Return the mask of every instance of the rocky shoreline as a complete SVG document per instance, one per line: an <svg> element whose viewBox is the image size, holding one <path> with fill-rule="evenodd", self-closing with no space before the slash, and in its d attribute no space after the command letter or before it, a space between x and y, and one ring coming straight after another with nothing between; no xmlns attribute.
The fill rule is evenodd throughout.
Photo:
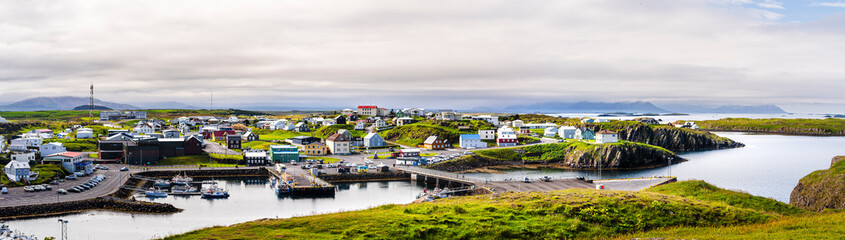
<svg viewBox="0 0 845 240"><path fill-rule="evenodd" d="M831 168L824 170L819 170L811 173L802 178L793 190L790 196L790 204L802 208L812 211L820 212L826 209L845 209L845 195L842 194L845 192L845 161L845 156L836 156L831 161Z"/></svg>
<svg viewBox="0 0 845 240"><path fill-rule="evenodd" d="M182 210L169 204L135 201L122 199L111 197L102 197L93 199L75 201L44 204L7 207L0 208L0 220L24 219L68 214L90 210L107 210L125 212L155 214L163 214L176 213Z"/></svg>

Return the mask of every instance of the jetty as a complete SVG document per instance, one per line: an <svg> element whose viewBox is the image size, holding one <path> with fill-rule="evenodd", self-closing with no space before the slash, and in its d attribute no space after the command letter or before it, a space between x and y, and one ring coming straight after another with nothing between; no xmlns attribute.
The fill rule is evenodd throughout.
<svg viewBox="0 0 845 240"><path fill-rule="evenodd" d="M276 184L285 185L283 186L277 186L277 188L283 188L287 191L276 191L280 196L303 197L334 197L337 189L334 185L310 174L304 171L293 171L292 173L284 172L280 172L275 169L267 169L271 174L281 180Z"/></svg>

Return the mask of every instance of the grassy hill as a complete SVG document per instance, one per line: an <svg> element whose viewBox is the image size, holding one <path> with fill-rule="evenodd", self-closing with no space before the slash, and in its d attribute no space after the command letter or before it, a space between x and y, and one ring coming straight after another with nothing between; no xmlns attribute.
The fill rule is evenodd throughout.
<svg viewBox="0 0 845 240"><path fill-rule="evenodd" d="M428 203L401 205L387 205L366 210L284 219L266 219L229 226L203 229L164 239L398 239L531 239L610 238L643 231L676 227L712 227L760 223L764 223L776 218L776 214L763 212L757 209L734 207L718 201L703 201L677 196L646 192L607 191L584 189L573 189L552 192L508 193L443 199Z"/></svg>
<svg viewBox="0 0 845 240"><path fill-rule="evenodd" d="M717 187L700 180L694 181L686 181L654 187L644 191L669 195L682 196L703 201L710 201L721 202L736 207L753 209L775 214L786 215L794 215L807 213L805 210L773 199L755 196L750 194L726 190Z"/></svg>
<svg viewBox="0 0 845 240"><path fill-rule="evenodd" d="M822 211L825 209L845 209L845 196L842 195L845 193L845 160L845 156L838 156L833 159L829 169L815 171L802 178L792 192L790 198L790 202L795 205L813 211Z"/></svg>
<svg viewBox="0 0 845 240"><path fill-rule="evenodd" d="M458 142L461 134L458 130L459 129L422 123L415 123L417 124L404 125L382 132L381 135L385 140L395 142L400 144L414 147L423 143L428 136L435 135L449 140L449 143L454 143Z"/></svg>
<svg viewBox="0 0 845 240"><path fill-rule="evenodd" d="M343 129L349 130L352 133L353 137L362 137L366 135L365 131L354 130L354 125L350 124L335 124L337 125L325 126L321 127L314 132L314 137L326 138L338 132L338 130Z"/></svg>
<svg viewBox="0 0 845 240"><path fill-rule="evenodd" d="M702 128L723 131L743 131L767 133L807 135L834 136L845 136L845 119L828 118L826 119L759 119L737 118L724 118L726 119L701 121L696 123Z"/></svg>
<svg viewBox="0 0 845 240"><path fill-rule="evenodd" d="M673 239L705 239L728 240L761 239L841 239L841 236L845 236L845 212L826 212L819 214L813 214L781 217L769 222L756 224L729 226L705 227L672 227L650 231L626 235L616 238L619 239L655 238L660 239L664 238Z"/></svg>

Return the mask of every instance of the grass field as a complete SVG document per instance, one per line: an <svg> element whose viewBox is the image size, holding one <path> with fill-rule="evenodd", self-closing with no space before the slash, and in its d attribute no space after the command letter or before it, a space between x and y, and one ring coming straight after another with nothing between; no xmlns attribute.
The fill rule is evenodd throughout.
<svg viewBox="0 0 845 240"><path fill-rule="evenodd" d="M316 156L312 157L307 157L306 160L318 160L322 159L324 164L326 164L335 163L340 161L340 159L331 157L319 156Z"/></svg>
<svg viewBox="0 0 845 240"><path fill-rule="evenodd" d="M787 134L817 135L836 136L841 136L845 135L845 119L837 119L833 118L821 119L759 119L737 118L724 118L726 119L699 121L697 123L701 128L724 131L746 131L770 133Z"/></svg>
<svg viewBox="0 0 845 240"><path fill-rule="evenodd" d="M677 196L646 192L606 191L586 189L572 189L563 191L520 193L508 193L449 198L421 204L387 205L366 210L336 213L286 219L266 219L223 227L215 227L198 230L164 239L569 239L573 238L590 239L604 239L637 234L650 230L663 231L681 231L675 227L707 230L713 227L752 224L765 224L774 219L779 219L779 215L763 212L757 209L733 207L718 201L703 201ZM671 235L653 235L648 231L645 236L675 236ZM692 233L688 239L694 239L696 235Z"/></svg>
<svg viewBox="0 0 845 240"><path fill-rule="evenodd" d="M176 157L170 157L166 159L160 159L156 165L166 166L167 165L205 165L209 167L227 167L242 166L244 165L232 164L228 164L220 163L217 161L211 160L209 155L202 154L204 155L192 155ZM218 157L220 157L229 155L223 155ZM236 160L243 159L240 158Z"/></svg>
<svg viewBox="0 0 845 240"><path fill-rule="evenodd" d="M283 143L275 143L263 141L252 141L250 142L246 142L242 143L242 148L261 149L266 151L270 151L270 146L275 145L279 145Z"/></svg>
<svg viewBox="0 0 845 240"><path fill-rule="evenodd" d="M253 132L259 134L259 139L263 141L275 141L273 140L279 141L287 139L298 136L310 136L310 133L304 133L292 131L278 130L254 129L253 128Z"/></svg>

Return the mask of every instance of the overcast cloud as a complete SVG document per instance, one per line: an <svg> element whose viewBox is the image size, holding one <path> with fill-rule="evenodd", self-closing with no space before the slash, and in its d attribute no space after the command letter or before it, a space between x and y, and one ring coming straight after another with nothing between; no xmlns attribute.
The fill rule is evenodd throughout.
<svg viewBox="0 0 845 240"><path fill-rule="evenodd" d="M789 21L789 4L772 0L666 1L338 1L291 0L247 1L0 1L0 103L38 96L87 96L87 83L94 81L98 99L125 103L163 101L177 101L207 107L210 91L214 91L216 106L241 106L254 103L294 106L350 106L361 104L375 104L393 107L465 108L549 101L639 101L720 104L780 104L800 111L801 106L814 105L845 111L841 106L845 99L845 14L836 11L811 21ZM845 11L840 2L800 2L807 6Z"/></svg>

